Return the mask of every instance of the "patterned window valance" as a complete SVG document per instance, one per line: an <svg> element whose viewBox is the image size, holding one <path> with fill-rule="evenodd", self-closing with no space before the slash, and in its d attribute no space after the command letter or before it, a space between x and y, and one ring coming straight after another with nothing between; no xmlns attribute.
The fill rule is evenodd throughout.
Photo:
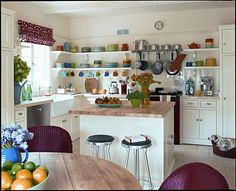
<svg viewBox="0 0 236 191"><path fill-rule="evenodd" d="M19 37L21 42L27 42L36 44L40 44L44 45L51 46L56 42L53 38L53 29L30 23L25 21L19 20L18 19L19 31Z"/></svg>

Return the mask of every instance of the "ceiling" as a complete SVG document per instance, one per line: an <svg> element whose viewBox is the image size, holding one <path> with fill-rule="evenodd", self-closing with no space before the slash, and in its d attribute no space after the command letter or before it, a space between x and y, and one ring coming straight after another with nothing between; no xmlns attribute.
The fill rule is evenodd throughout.
<svg viewBox="0 0 236 191"><path fill-rule="evenodd" d="M212 8L235 7L235 1L27 1L27 3L30 3L40 8L43 13L50 15L59 15L64 16L69 18L86 17L105 16L109 15L130 14L152 12L179 11L182 10L203 9Z"/></svg>

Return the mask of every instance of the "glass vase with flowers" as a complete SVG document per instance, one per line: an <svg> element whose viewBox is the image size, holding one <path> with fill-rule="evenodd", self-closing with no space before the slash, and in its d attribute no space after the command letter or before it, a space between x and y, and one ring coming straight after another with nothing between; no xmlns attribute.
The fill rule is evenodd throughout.
<svg viewBox="0 0 236 191"><path fill-rule="evenodd" d="M141 86L141 92L144 93L145 96L142 102L142 106L145 107L150 105L150 95L149 86L154 83L162 84L160 83L162 82L153 79L153 77L152 73L140 73L142 74L137 75L139 74L132 74L131 78L133 82L132 84L135 85L137 84Z"/></svg>

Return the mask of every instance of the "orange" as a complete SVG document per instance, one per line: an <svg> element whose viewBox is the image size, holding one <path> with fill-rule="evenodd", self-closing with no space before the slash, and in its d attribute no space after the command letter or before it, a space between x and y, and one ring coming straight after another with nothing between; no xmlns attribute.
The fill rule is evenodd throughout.
<svg viewBox="0 0 236 191"><path fill-rule="evenodd" d="M33 180L35 184L39 184L40 183L45 179L47 178L47 174L45 170L41 168L37 168L37 169L33 171Z"/></svg>
<svg viewBox="0 0 236 191"><path fill-rule="evenodd" d="M5 171L2 171L1 174L1 185L2 189L7 189L11 187L13 181L11 176Z"/></svg>
<svg viewBox="0 0 236 191"><path fill-rule="evenodd" d="M21 170L19 170L16 175L16 179L22 179L26 178L27 179L32 180L32 174L29 170L23 169Z"/></svg>
<svg viewBox="0 0 236 191"><path fill-rule="evenodd" d="M11 190L24 190L28 189L32 187L32 182L28 179L24 178L22 179L18 179L14 180L11 186Z"/></svg>
<svg viewBox="0 0 236 191"><path fill-rule="evenodd" d="M46 166L40 165L42 166L37 167L40 168L46 171L47 175L48 174L48 170Z"/></svg>

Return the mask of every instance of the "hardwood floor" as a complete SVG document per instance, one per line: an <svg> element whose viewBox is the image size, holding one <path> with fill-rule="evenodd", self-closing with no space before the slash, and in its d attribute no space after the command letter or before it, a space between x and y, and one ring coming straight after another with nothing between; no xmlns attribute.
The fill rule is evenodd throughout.
<svg viewBox="0 0 236 191"><path fill-rule="evenodd" d="M235 159L232 159L220 157L214 154L213 155L212 147L210 146L190 145L174 145L174 156L176 160L175 166L174 166L173 170L183 165L184 164L191 162L202 162L207 164L211 166L220 172L226 179L229 185L230 189L236 190L235 189L235 170L236 172L235 165ZM76 139L73 143L73 152L78 152L79 154L79 139Z"/></svg>

